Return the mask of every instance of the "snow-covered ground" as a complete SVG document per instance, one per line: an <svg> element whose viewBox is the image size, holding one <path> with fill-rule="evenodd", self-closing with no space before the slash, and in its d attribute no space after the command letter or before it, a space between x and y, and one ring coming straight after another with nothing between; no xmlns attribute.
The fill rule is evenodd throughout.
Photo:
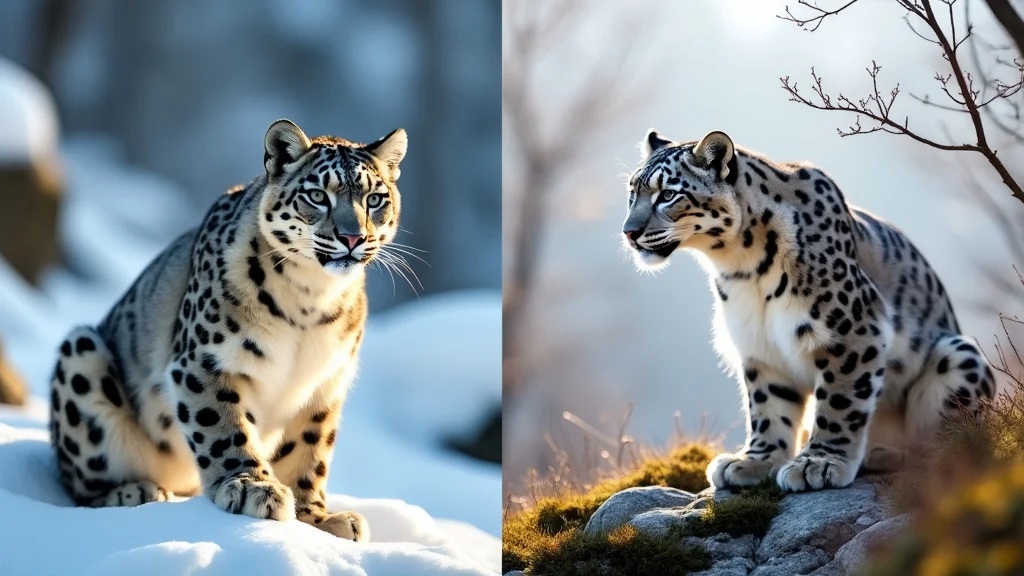
<svg viewBox="0 0 1024 576"><path fill-rule="evenodd" d="M115 144L88 136L64 143L62 153L69 190L62 223L63 241L72 269L49 270L38 290L27 285L0 259L0 335L13 365L28 379L35 398L29 409L0 409L0 574L352 574L414 576L425 574L495 574L500 569L501 469L445 450L441 444L453 435L469 434L500 401L500 292L479 291L432 296L371 316L362 359L361 374L345 408L329 484L329 507L360 510L370 521L373 542L357 546L297 522L284 524L225 514L204 498L125 509L74 509L57 482L55 462L47 441L45 399L56 348L66 331L75 324L97 322L143 267L168 241L190 225L174 183L124 166Z"/></svg>

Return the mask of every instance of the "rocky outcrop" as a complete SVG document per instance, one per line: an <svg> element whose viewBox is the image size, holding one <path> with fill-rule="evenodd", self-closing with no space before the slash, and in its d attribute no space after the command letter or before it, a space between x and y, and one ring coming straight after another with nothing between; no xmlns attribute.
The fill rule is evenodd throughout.
<svg viewBox="0 0 1024 576"><path fill-rule="evenodd" d="M888 539L908 523L909 515L886 519L876 484L870 479L861 478L848 488L785 495L779 502L779 511L764 536L719 534L708 537L680 537L680 544L701 545L713 561L713 567L693 576L851 576L863 561L874 544ZM604 533L628 523L640 530L661 535L670 534L673 527L680 527L699 518L712 500L727 500L736 496L728 491L706 491L696 494L665 487L642 487L625 490L613 496L592 516L584 530L589 534Z"/></svg>
<svg viewBox="0 0 1024 576"><path fill-rule="evenodd" d="M0 211L0 256L29 283L36 284L43 270L60 259L58 227L63 187L61 182L57 148L58 134L57 112L51 94L40 81L10 61L0 58L0 201L4 207Z"/></svg>

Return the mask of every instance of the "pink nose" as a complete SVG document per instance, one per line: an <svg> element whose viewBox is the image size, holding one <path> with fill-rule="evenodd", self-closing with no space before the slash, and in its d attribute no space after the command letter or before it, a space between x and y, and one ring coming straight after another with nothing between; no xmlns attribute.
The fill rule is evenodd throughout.
<svg viewBox="0 0 1024 576"><path fill-rule="evenodd" d="M360 242L364 240L364 237L360 235L340 235L340 238L346 245L350 251L354 249Z"/></svg>

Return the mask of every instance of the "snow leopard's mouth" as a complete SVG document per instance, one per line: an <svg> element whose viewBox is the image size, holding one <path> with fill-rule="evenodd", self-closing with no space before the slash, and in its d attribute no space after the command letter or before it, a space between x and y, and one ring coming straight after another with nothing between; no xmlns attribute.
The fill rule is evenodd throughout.
<svg viewBox="0 0 1024 576"><path fill-rule="evenodd" d="M316 254L318 261L324 266L347 268L364 262L350 254L339 256L317 251Z"/></svg>
<svg viewBox="0 0 1024 576"><path fill-rule="evenodd" d="M662 258L667 258L677 249L680 244L680 241L673 241L649 248L637 245L637 250L642 255L654 254Z"/></svg>

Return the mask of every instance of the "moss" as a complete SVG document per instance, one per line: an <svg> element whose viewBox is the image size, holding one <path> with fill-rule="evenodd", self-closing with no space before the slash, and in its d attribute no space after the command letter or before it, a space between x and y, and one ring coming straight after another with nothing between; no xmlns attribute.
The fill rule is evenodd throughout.
<svg viewBox="0 0 1024 576"><path fill-rule="evenodd" d="M713 455L705 446L689 445L674 450L666 457L648 459L636 470L622 477L607 479L597 484L584 494L544 499L536 504L538 527L545 532L554 534L570 528L582 527L602 504L614 494L630 487L645 486L666 486L697 493L708 486L704 471Z"/></svg>
<svg viewBox="0 0 1024 576"><path fill-rule="evenodd" d="M573 576L619 575L623 576L674 575L684 576L692 572L709 569L712 563L707 553L701 548L682 545L677 538L669 536L655 536L641 532L629 525L624 525L606 535L600 536L585 535L581 530L571 530L542 541L536 550L531 567L531 573Z"/></svg>
<svg viewBox="0 0 1024 576"><path fill-rule="evenodd" d="M612 544L610 535L603 537L591 537L583 535L582 528L600 505L617 492L631 487L659 485L697 492L708 486L705 470L713 455L707 447L699 445L685 445L674 450L666 456L646 460L635 470L620 477L607 479L598 483L584 494L571 494L541 499L532 508L506 518L503 527L503 572L511 570L529 570L533 573L546 573L538 569L539 565L550 566L557 562L560 550L564 550L565 557L581 563L582 552L593 553L605 542L610 551L617 547ZM656 548L656 539L641 535L628 539ZM624 557L624 552L612 554L616 558ZM679 547L676 539L674 546Z"/></svg>
<svg viewBox="0 0 1024 576"><path fill-rule="evenodd" d="M581 530L596 510L615 493L631 487L661 485L697 493L708 486L705 470L713 455L706 446L686 445L673 451L667 456L646 461L634 471L623 476L602 481L585 493L541 499L533 508L507 517L503 527L503 571L524 570L531 574L595 575L600 574L650 574L681 575L710 568L710 562L704 549L680 545L682 536L708 536L724 532L735 535L752 534L763 535L777 512L781 492L771 483L741 492L729 500L711 503L699 521L685 528L660 536L642 533L627 525L605 535L586 535Z"/></svg>
<svg viewBox="0 0 1024 576"><path fill-rule="evenodd" d="M707 537L722 533L727 533L733 536L753 534L761 538L766 534L773 518L779 513L779 502L784 495L774 482L767 481L760 486L742 491L730 499L711 502L699 521L684 528L688 535Z"/></svg>

